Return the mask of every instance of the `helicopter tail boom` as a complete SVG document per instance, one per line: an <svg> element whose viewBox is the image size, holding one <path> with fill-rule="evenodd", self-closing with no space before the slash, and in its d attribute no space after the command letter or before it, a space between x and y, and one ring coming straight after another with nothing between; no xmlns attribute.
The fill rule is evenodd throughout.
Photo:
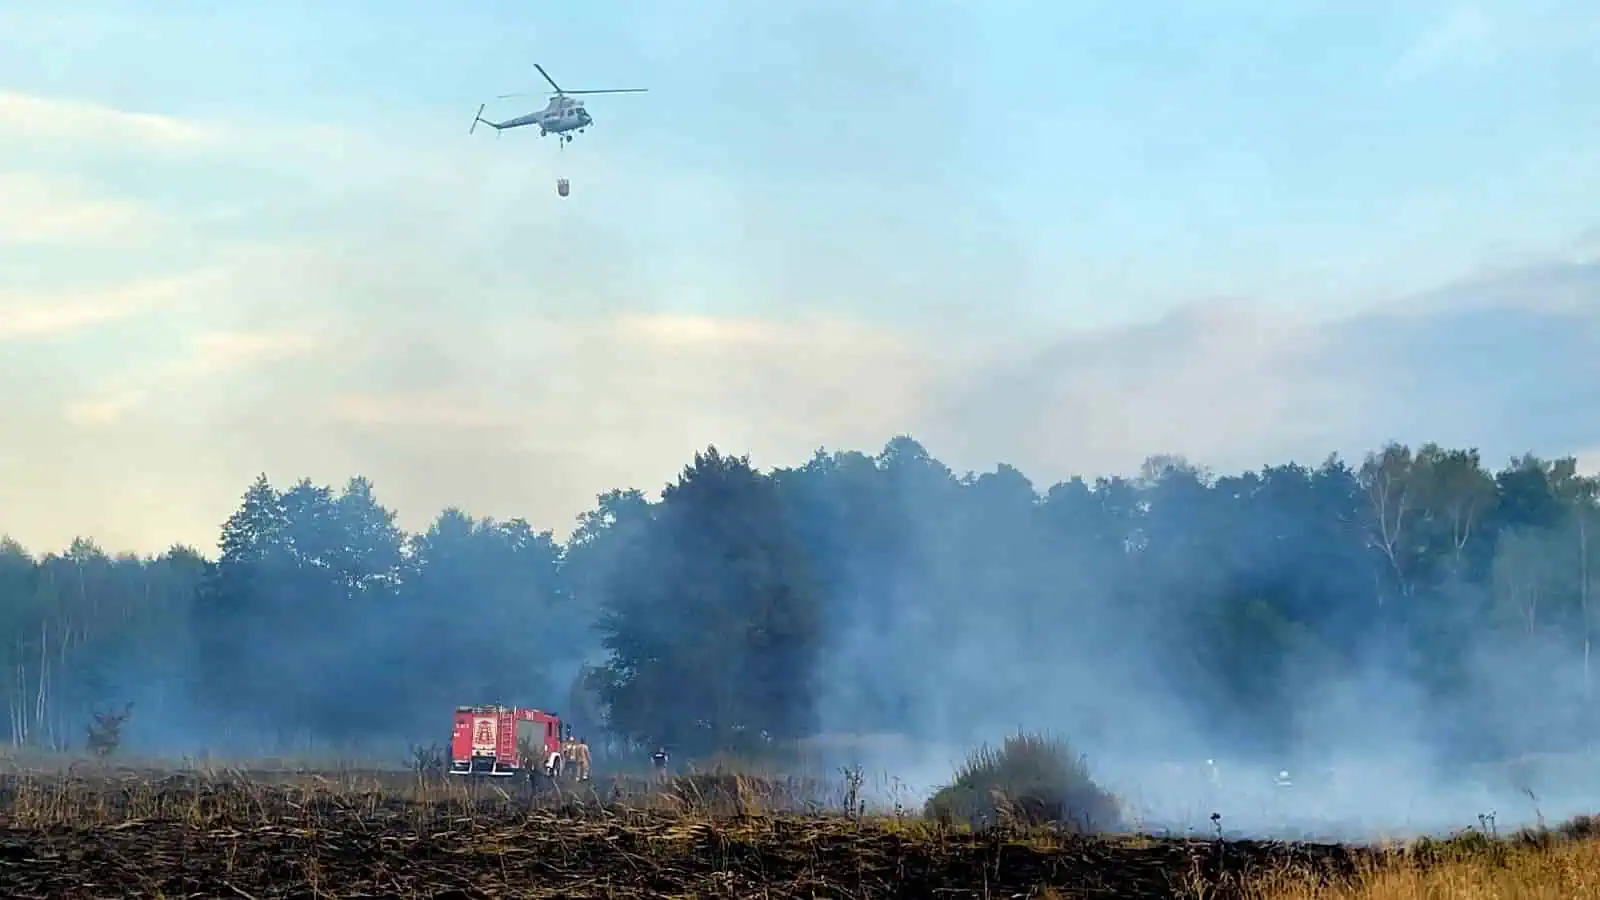
<svg viewBox="0 0 1600 900"><path fill-rule="evenodd" d="M501 124L488 120L482 118L482 114L487 104L480 104L480 107L474 117L473 123L469 129L469 135L475 132L476 124L483 124L494 129L498 132L504 127Z"/></svg>

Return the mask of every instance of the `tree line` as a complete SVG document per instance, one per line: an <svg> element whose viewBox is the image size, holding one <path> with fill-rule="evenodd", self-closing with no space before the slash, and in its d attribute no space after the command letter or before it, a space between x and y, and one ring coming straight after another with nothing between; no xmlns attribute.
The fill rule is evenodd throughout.
<svg viewBox="0 0 1600 900"><path fill-rule="evenodd" d="M556 709L586 730L687 755L842 732L895 732L966 740L1007 727L1069 727L1091 743L1137 727L1128 698L1161 698L1161 721L1201 722L1210 741L1273 752L1304 738L1306 701L1333 684L1352 686L1358 708L1404 685L1420 724L1477 754L1552 749L1593 739L1593 608L1600 585L1599 484L1567 460L1523 456L1491 470L1475 450L1389 445L1352 464L1335 457L1218 476L1176 457L1150 458L1135 476L1064 480L1040 492L1016 467L958 475L907 436L874 453L818 451L806 464L764 472L713 447L697 454L655 501L633 488L602 494L565 541L522 520L499 521L445 509L423 533L407 534L365 478L339 486L255 480L222 528L215 556L180 546L158 556L110 555L84 537L63 552L34 555L12 540L0 546L0 671L12 744L72 749L94 712L135 703L126 740L152 752L285 753L442 738L456 704L511 702Z"/></svg>

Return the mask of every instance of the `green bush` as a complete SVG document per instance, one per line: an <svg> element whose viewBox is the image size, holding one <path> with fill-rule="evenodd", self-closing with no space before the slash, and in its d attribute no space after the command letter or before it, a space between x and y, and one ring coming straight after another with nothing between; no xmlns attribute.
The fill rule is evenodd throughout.
<svg viewBox="0 0 1600 900"><path fill-rule="evenodd" d="M953 781L939 790L927 803L926 815L944 824L1022 826L1056 824L1084 833L1115 831L1122 827L1121 808L1116 797L1092 781L1085 758L1075 753L1065 740L1041 735L1020 733L1007 738L998 750L987 745L978 748L958 767Z"/></svg>

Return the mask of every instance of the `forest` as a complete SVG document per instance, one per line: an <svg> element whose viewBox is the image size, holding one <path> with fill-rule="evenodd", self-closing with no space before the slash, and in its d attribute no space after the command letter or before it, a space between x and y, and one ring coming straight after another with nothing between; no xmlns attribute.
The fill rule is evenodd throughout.
<svg viewBox="0 0 1600 900"><path fill-rule="evenodd" d="M406 534L363 477L338 486L258 480L247 486L213 549L176 546L156 558L112 554L85 536L60 553L0 544L0 672L12 745L77 750L92 714L132 705L126 746L149 754L321 752L442 739L455 705L506 701L557 710L582 729L628 743L671 746L680 757L840 733L904 734L958 741L991 739L1016 727L1060 729L1088 747L1159 743L1163 752L1289 752L1336 728L1403 726L1445 755L1480 757L1581 747L1594 737L1591 603L1600 587L1596 478L1581 475L1574 460L1523 456L1492 469L1475 450L1388 445L1353 463L1336 457L1219 476L1177 457L1152 458L1130 476L1067 480L1041 490L1013 466L959 475L904 435L876 453L819 451L803 465L765 471L713 447L696 454L656 501L637 488L604 493L564 541L524 520L495 521L447 508L422 533Z"/></svg>

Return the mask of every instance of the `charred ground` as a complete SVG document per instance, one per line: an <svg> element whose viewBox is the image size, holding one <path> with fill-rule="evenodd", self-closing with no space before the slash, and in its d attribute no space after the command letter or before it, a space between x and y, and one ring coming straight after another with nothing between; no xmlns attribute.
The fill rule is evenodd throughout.
<svg viewBox="0 0 1600 900"><path fill-rule="evenodd" d="M1264 873L1294 872L1297 878L1338 879L1369 867L1382 851L1332 844L1081 836L1046 827L952 828L909 813L876 817L805 810L807 782L731 775L686 776L655 784L626 778L579 792L527 794L424 780L404 772L160 771L104 769L63 773L15 772L0 777L0 892L9 897L512 897L1024 897L1073 896L1136 898L1261 896L1251 885Z"/></svg>

